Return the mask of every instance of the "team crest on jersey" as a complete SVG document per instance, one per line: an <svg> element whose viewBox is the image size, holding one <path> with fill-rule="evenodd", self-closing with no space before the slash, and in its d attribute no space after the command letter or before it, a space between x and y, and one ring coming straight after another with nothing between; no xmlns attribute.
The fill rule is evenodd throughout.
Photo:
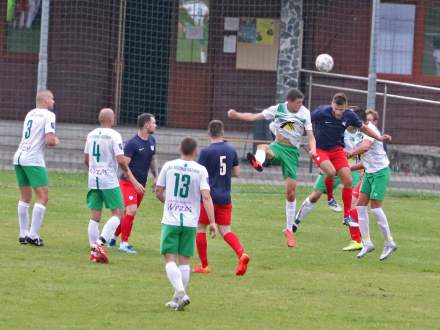
<svg viewBox="0 0 440 330"><path fill-rule="evenodd" d="M122 151L123 147L122 142L121 144L120 142L119 147Z"/></svg>
<svg viewBox="0 0 440 330"><path fill-rule="evenodd" d="M51 122L51 128L55 130L55 123L53 122Z"/></svg>
<svg viewBox="0 0 440 330"><path fill-rule="evenodd" d="M288 131L294 131L295 127L295 123L293 122L285 122L281 124L280 127Z"/></svg>
<svg viewBox="0 0 440 330"><path fill-rule="evenodd" d="M343 121L342 124L345 128L347 125L346 121Z"/></svg>
<svg viewBox="0 0 440 330"><path fill-rule="evenodd" d="M151 145L150 147L151 151L154 151L154 145Z"/></svg>

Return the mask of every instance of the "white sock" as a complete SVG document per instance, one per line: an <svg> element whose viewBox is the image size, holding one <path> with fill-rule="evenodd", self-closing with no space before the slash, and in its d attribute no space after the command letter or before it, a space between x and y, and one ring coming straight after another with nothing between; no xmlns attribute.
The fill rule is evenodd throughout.
<svg viewBox="0 0 440 330"><path fill-rule="evenodd" d="M312 203L309 198L310 197L307 197L302 204L302 205L298 213L297 218L299 221L299 222L306 218L309 213L314 209L315 205L315 203Z"/></svg>
<svg viewBox="0 0 440 330"><path fill-rule="evenodd" d="M18 213L19 227L20 231L19 233L19 237L25 237L28 235L29 225L29 207L30 207L29 203L24 202L20 200L18 203Z"/></svg>
<svg viewBox="0 0 440 330"><path fill-rule="evenodd" d="M171 261L166 264L165 268L167 276L169 280L176 292L178 297L183 297L185 293L184 285L182 281L182 275L179 269L174 261Z"/></svg>
<svg viewBox="0 0 440 330"><path fill-rule="evenodd" d="M182 278L182 282L185 289L187 288L190 278L190 266L188 265L179 265L179 269L181 273Z"/></svg>
<svg viewBox="0 0 440 330"><path fill-rule="evenodd" d="M39 230L43 222L45 212L46 208L43 204L37 203L35 203L33 208L32 217L32 222L30 230L29 236L34 239L39 237Z"/></svg>
<svg viewBox="0 0 440 330"><path fill-rule="evenodd" d="M261 164L263 164L266 158L266 154L264 150L260 149L258 149L255 154L255 159Z"/></svg>
<svg viewBox="0 0 440 330"><path fill-rule="evenodd" d="M99 222L91 219L89 221L88 230L88 234L90 246L93 246L99 237Z"/></svg>
<svg viewBox="0 0 440 330"><path fill-rule="evenodd" d="M285 208L286 212L286 227L288 230L292 230L292 227L295 223L296 203L296 200L292 201L294 202L288 202L290 201L286 200Z"/></svg>
<svg viewBox="0 0 440 330"><path fill-rule="evenodd" d="M362 240L367 242L371 242L369 232L369 226L368 207L366 206L357 206L356 208L358 213L358 217L359 227L361 234Z"/></svg>
<svg viewBox="0 0 440 330"><path fill-rule="evenodd" d="M100 238L101 236L104 240L103 242L101 239L101 243L104 243L110 240L110 239L113 235L116 229L119 225L120 224L120 220L118 217L114 216L112 216L105 224L102 230Z"/></svg>
<svg viewBox="0 0 440 330"><path fill-rule="evenodd" d="M393 239L390 231L389 224L387 220L387 218L382 208L373 208L375 209L371 209L372 213L374 214L377 219L377 222L380 229L383 235L385 241L393 241Z"/></svg>

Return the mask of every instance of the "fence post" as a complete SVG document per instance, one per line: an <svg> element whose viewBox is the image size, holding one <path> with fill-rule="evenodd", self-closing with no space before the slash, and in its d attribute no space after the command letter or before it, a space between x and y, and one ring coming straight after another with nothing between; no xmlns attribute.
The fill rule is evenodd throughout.
<svg viewBox="0 0 440 330"><path fill-rule="evenodd" d="M388 87L387 89L387 84L384 85L383 99L383 103L382 120L382 132L385 133L386 118L387 102L387 93Z"/></svg>
<svg viewBox="0 0 440 330"><path fill-rule="evenodd" d="M41 15L40 36L39 54L38 71L38 77L37 90L42 90L47 89L48 67L48 49L49 27L50 4L50 0L42 0L42 11Z"/></svg>
<svg viewBox="0 0 440 330"><path fill-rule="evenodd" d="M376 34L379 23L378 9L381 0L372 0L371 22L370 41L369 67L368 82L367 107L369 109L375 109L376 103L376 81L377 77L376 68Z"/></svg>

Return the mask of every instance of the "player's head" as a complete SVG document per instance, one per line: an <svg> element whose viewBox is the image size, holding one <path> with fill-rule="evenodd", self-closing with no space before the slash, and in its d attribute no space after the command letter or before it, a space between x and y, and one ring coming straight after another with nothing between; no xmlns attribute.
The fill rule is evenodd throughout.
<svg viewBox="0 0 440 330"><path fill-rule="evenodd" d="M341 119L348 106L348 100L347 96L343 93L338 93L333 96L332 101L332 108L334 116L338 119Z"/></svg>
<svg viewBox="0 0 440 330"><path fill-rule="evenodd" d="M218 120L213 120L209 122L208 127L208 133L211 138L222 138L224 134L224 126L222 121Z"/></svg>
<svg viewBox="0 0 440 330"><path fill-rule="evenodd" d="M299 110L303 104L304 96L304 95L300 90L293 88L288 91L286 98L288 105L288 109L289 109L295 112L299 111Z"/></svg>
<svg viewBox="0 0 440 330"><path fill-rule="evenodd" d="M104 108L100 110L98 118L99 122L100 123L102 127L112 127L114 124L114 113L112 109L108 108Z"/></svg>
<svg viewBox="0 0 440 330"><path fill-rule="evenodd" d="M156 128L156 121L154 115L153 115L149 113L141 113L137 118L137 125L139 130L144 131L149 134L153 134L155 132Z"/></svg>
<svg viewBox="0 0 440 330"><path fill-rule="evenodd" d="M379 123L379 116L378 112L372 109L367 109L365 112L366 117L366 121L372 123L377 127Z"/></svg>
<svg viewBox="0 0 440 330"><path fill-rule="evenodd" d="M49 110L53 110L55 102L54 99L53 93L49 90L41 90L37 92L36 99L36 104L37 108L47 109Z"/></svg>
<svg viewBox="0 0 440 330"><path fill-rule="evenodd" d="M181 155L185 158L195 159L197 152L197 143L195 139L188 137L182 140L180 144L180 149Z"/></svg>
<svg viewBox="0 0 440 330"><path fill-rule="evenodd" d="M366 122L366 118L365 111L364 109L357 106L350 106L350 110L354 112L360 119L362 122ZM356 130L360 130L356 127L352 126L348 126L347 129L348 131L352 133L358 131Z"/></svg>

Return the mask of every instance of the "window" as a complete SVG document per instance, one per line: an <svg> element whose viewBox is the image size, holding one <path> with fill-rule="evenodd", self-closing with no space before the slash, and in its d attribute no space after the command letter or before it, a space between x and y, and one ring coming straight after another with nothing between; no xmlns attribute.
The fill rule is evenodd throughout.
<svg viewBox="0 0 440 330"><path fill-rule="evenodd" d="M413 55L414 45L415 17L416 6L412 4L381 3L379 7L379 16L380 18L377 36L377 72L382 73L408 75L412 74Z"/></svg>
<svg viewBox="0 0 440 330"><path fill-rule="evenodd" d="M434 76L440 76L440 6L434 6L429 8L426 12L424 23L424 50L422 66L422 71L423 75Z"/></svg>
<svg viewBox="0 0 440 330"><path fill-rule="evenodd" d="M4 48L6 52L13 53L23 53L36 54L39 50L40 29L41 7L41 0L7 0L6 7L7 5L6 11L5 42Z"/></svg>
<svg viewBox="0 0 440 330"><path fill-rule="evenodd" d="M208 41L209 9L209 0L179 0L178 32L176 54L176 62L207 63Z"/></svg>

